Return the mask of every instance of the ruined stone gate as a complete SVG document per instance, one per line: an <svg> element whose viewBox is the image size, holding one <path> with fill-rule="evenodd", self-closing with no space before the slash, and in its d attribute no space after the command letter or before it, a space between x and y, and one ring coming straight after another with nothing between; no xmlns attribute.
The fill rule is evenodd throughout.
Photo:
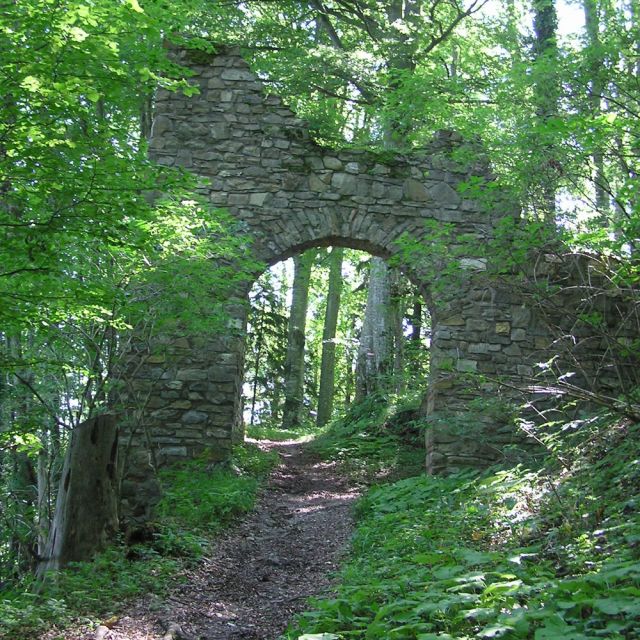
<svg viewBox="0 0 640 640"><path fill-rule="evenodd" d="M387 161L372 153L354 150L338 151L320 147L311 139L305 124L276 96L268 94L237 50L224 50L211 57L200 52L179 52L179 62L191 69L198 95L190 96L159 90L150 146L152 157L162 165L181 167L209 181L201 190L213 205L226 208L244 225L257 259L270 265L311 247L335 245L361 249L384 258L393 258L424 291L432 316L431 379L427 409L433 415L455 415L467 410L473 398L495 398L496 388L491 382L469 382L469 374L506 375L516 379L531 375L533 354L545 341L543 332L535 330L533 316L511 293L488 282L481 247L492 239L503 216L519 214L506 203L497 203L489 210L462 193L461 182L491 179L489 169L478 149L467 148L472 161L456 162L451 152L465 146L454 134L443 132L425 149L409 157L397 156ZM240 433L245 314L242 305L230 305L232 317L227 335L177 336L165 342L163 357L151 356L137 371L134 386L149 396L145 419L154 451L164 460L191 456L205 448L223 460ZM465 438L451 426L433 429L427 456L432 470L485 463L514 438L514 433L490 420L481 431ZM442 252L442 230L446 230L447 250ZM451 267L460 273L452 282Z"/></svg>

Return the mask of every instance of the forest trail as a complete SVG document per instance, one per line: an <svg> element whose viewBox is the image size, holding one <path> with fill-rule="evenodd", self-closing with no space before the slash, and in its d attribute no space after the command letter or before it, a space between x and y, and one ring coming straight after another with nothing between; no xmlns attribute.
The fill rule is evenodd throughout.
<svg viewBox="0 0 640 640"><path fill-rule="evenodd" d="M185 584L177 586L165 601L150 597L139 602L121 618L105 636L105 640L161 640L170 625L180 628L175 640L274 640L283 632L292 615L303 609L307 598L325 591L331 585L331 573L337 568L353 530L352 505L359 492L336 469L336 464L319 461L305 450L304 443L297 441L274 442L262 441L260 447L278 451L281 460L262 490L255 511L220 538L207 558L187 574Z"/></svg>

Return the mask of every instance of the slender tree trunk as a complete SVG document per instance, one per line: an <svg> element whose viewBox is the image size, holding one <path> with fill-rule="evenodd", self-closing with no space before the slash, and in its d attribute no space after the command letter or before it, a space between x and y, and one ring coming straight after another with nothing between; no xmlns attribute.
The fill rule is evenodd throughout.
<svg viewBox="0 0 640 640"><path fill-rule="evenodd" d="M255 421L255 412L257 397L259 374L261 359L263 340L264 318L265 311L263 307L261 311L258 326L256 329L255 343L256 345L254 365L254 377L252 389L251 412L250 425L254 425Z"/></svg>
<svg viewBox="0 0 640 640"><path fill-rule="evenodd" d="M38 500L37 518L38 518L38 553L41 557L44 554L50 523L49 498L50 500L50 471L51 465L50 454L48 447L42 449L39 453L37 461L37 478Z"/></svg>
<svg viewBox="0 0 640 640"><path fill-rule="evenodd" d="M411 322L412 325L411 338L412 343L419 344L422 336L422 316L423 310L422 299L419 293L414 293L413 300L413 304Z"/></svg>
<svg viewBox="0 0 640 640"><path fill-rule="evenodd" d="M310 251L294 258L294 279L292 291L292 298L289 321L287 352L285 364L285 400L283 414L283 428L288 429L298 424L302 421L304 378L304 353L306 320L310 279L312 266L315 259L315 251Z"/></svg>
<svg viewBox="0 0 640 640"><path fill-rule="evenodd" d="M588 43L587 52L589 63L590 86L589 91L589 104L593 118L601 114L604 89L604 80L602 74L604 67L604 58L601 51L601 43L599 34L600 22L598 0L583 0L583 5L585 20L585 25ZM609 196L608 196L603 152L599 149L594 149L592 156L594 168L593 176L595 195L595 204L599 217L606 226L609 221Z"/></svg>
<svg viewBox="0 0 640 640"><path fill-rule="evenodd" d="M344 391L344 404L347 409L350 406L353 400L352 396L353 394L355 373L353 363L350 359L347 363L346 374L345 386Z"/></svg>
<svg viewBox="0 0 640 640"><path fill-rule="evenodd" d="M35 467L27 453L13 447L11 451L11 463L10 480L8 484L9 494L14 503L15 512L14 517L15 526L9 544L18 572L24 572L33 568L37 557L38 537L36 527L36 521L38 510L38 475ZM16 426L28 420L32 407L30 393L24 384L33 384L33 372L26 369L20 369L16 366L24 360L23 338L20 334L6 335L7 351L9 359L17 369L7 377L8 387L13 389L13 397L9 397L9 408L5 416L9 425ZM28 533L17 533L23 529L23 523L31 523Z"/></svg>
<svg viewBox="0 0 640 640"><path fill-rule="evenodd" d="M558 56L557 47L557 14L554 0L533 0L532 5L534 13L534 31L535 35L533 49L535 78L534 83L534 100L537 118L544 132L544 124L557 115L559 92L558 81L555 65ZM558 173L557 161L554 156L553 142L543 141L540 175L542 180L541 191L541 217L550 222L555 220Z"/></svg>
<svg viewBox="0 0 640 640"><path fill-rule="evenodd" d="M396 392L399 393L403 391L406 383L405 376L403 375L405 362L404 333L403 327L405 303L404 295L402 295L401 286L402 275L398 269L389 269L390 289L390 297L388 309L390 331L392 338L392 352L391 356L392 362L394 387Z"/></svg>
<svg viewBox="0 0 640 640"><path fill-rule="evenodd" d="M331 252L328 290L326 310L323 331L320 381L318 402L317 425L322 426L328 422L331 418L333 407L335 375L336 346L335 341L340 302L342 283L342 271L343 249L334 247Z"/></svg>
<svg viewBox="0 0 640 640"><path fill-rule="evenodd" d="M16 525L12 533L9 544L11 555L15 558L14 562L18 573L23 573L33 569L37 555L38 537L34 527L26 534L18 534L24 522L33 522L37 514L37 508L38 492L37 488L38 480L35 468L27 454L19 451L13 450L11 454L12 467L11 472L11 478L8 486L9 492L12 497L17 514L15 514L12 523Z"/></svg>
<svg viewBox="0 0 640 640"><path fill-rule="evenodd" d="M389 364L391 349L391 340L388 311L390 294L388 270L385 262L381 258L373 257L370 264L370 274L367 301L358 351L356 375L356 401L360 401L368 395L384 388L384 380L389 372Z"/></svg>
<svg viewBox="0 0 640 640"><path fill-rule="evenodd" d="M281 401L282 391L283 388L280 380L278 376L275 376L273 383L273 390L271 399L270 410L270 416L273 423L277 423L280 418Z"/></svg>

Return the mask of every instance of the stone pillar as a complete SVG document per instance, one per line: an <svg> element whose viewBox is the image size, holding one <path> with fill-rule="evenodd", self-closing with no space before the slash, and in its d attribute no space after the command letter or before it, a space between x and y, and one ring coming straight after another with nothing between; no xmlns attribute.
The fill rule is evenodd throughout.
<svg viewBox="0 0 640 640"><path fill-rule="evenodd" d="M246 307L242 304L228 304L227 309L229 316L226 333L208 336L199 335L161 336L142 352L139 347L129 354L130 364L127 383L124 429L121 440L123 468L122 494L124 515L144 519L159 493L155 475L158 468L166 464L202 455L212 462L227 460L231 452L232 444L242 439L242 391L246 321Z"/></svg>

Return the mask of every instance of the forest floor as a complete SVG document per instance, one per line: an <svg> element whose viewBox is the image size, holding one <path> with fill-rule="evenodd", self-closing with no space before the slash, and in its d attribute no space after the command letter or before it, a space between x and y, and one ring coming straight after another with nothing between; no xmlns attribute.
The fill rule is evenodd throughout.
<svg viewBox="0 0 640 640"><path fill-rule="evenodd" d="M335 463L322 462L305 450L304 443L299 441L260 441L260 447L278 451L281 460L262 490L255 510L218 540L207 557L180 579L167 598L149 596L134 603L119 618L97 632L103 640L162 640L165 636L177 640L275 640L283 632L293 615L304 608L307 597L326 593L353 531L352 506L360 491L336 469ZM65 639L96 639L96 632L65 632Z"/></svg>

